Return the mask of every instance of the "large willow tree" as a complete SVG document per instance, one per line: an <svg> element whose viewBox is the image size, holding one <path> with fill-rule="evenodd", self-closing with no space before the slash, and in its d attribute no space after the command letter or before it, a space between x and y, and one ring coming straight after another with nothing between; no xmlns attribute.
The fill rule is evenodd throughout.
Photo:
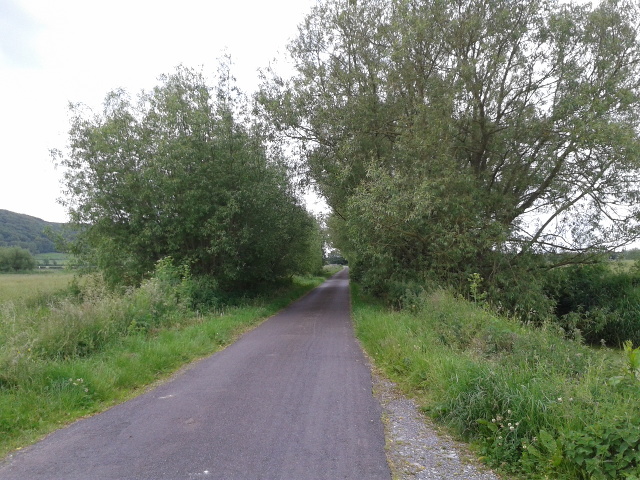
<svg viewBox="0 0 640 480"><path fill-rule="evenodd" d="M163 76L160 85L132 101L126 92L119 90L108 94L102 112L96 114L79 105L73 106L68 151L57 153L57 160L65 169L66 203L73 222L81 228L74 251L103 271L112 283L135 283L152 270L159 259L170 256L179 264L188 265L194 274L214 277L224 288L238 288L291 275L309 267L313 253L321 260L318 227L295 196L286 171L277 159L269 158L261 134L243 119L244 101L237 95L224 68L217 88L210 88L201 74L181 67L174 74Z"/></svg>
<svg viewBox="0 0 640 480"><path fill-rule="evenodd" d="M563 262L582 262L588 255L624 246L640 238L639 116L640 54L637 25L640 18L635 1L604 0L595 7L550 0L326 0L318 4L299 29L299 35L289 48L297 72L290 80L272 76L261 91L261 105L280 133L298 142L303 166L334 212L333 224L341 248L370 286L379 286L394 278L422 278L431 275L440 280L460 281L472 272L481 272L486 279L505 282L505 273L540 258L543 252L566 253L555 258Z"/></svg>

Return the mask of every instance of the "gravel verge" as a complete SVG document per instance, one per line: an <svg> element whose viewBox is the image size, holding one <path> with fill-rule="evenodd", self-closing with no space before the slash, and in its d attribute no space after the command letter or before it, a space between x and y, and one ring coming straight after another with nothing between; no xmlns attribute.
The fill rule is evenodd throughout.
<svg viewBox="0 0 640 480"><path fill-rule="evenodd" d="M444 480L449 479L472 480L501 480L498 476L480 463L473 455L465 444L454 440L449 436L436 428L432 421L420 412L416 402L404 396L393 383L373 370L372 374L374 395L378 400L382 409L385 432L387 456L394 480Z"/></svg>

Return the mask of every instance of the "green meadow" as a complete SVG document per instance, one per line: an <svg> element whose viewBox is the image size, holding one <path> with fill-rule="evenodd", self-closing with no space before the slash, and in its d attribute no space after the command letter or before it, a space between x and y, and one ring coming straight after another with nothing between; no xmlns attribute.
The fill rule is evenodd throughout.
<svg viewBox="0 0 640 480"><path fill-rule="evenodd" d="M45 300L48 295L53 295L68 287L74 278L74 273L67 271L46 270L33 273L9 274L0 274L0 302L14 301Z"/></svg>

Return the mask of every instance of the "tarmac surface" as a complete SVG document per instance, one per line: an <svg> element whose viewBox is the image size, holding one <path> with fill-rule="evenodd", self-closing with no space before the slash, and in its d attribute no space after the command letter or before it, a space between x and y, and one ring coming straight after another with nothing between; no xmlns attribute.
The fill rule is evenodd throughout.
<svg viewBox="0 0 640 480"><path fill-rule="evenodd" d="M0 465L0 479L64 480L85 479L243 479L321 480L325 479L390 480L391 474L386 460L384 431L381 421L381 407L372 394L372 381L369 366L354 336L350 316L348 273L345 269L279 314L271 318L227 348L193 365L168 382L136 398L95 416L77 422L48 436L44 440L13 455Z"/></svg>

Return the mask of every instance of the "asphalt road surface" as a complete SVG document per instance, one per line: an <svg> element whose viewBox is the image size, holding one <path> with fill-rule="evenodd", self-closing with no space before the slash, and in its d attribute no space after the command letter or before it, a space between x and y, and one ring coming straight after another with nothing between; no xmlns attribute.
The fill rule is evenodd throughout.
<svg viewBox="0 0 640 480"><path fill-rule="evenodd" d="M82 420L52 434L38 444L20 451L0 465L0 479L66 479L244 479L333 479L375 480L391 478L384 451L384 436L379 405L373 397L370 370L353 334L349 311L348 273L345 269L281 313L273 317L226 349L197 363L172 380L147 393L96 416Z"/></svg>

